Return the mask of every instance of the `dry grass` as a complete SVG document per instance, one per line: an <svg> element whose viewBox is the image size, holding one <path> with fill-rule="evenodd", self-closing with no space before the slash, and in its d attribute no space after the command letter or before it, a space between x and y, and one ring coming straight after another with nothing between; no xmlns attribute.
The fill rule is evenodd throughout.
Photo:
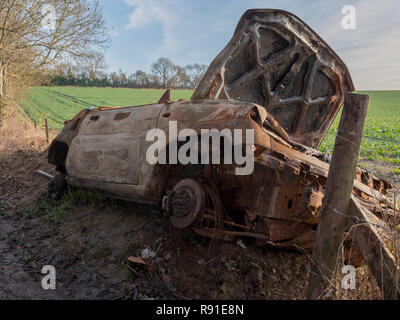
<svg viewBox="0 0 400 320"><path fill-rule="evenodd" d="M393 171L392 165L384 162L378 162L376 161L373 168L371 168L375 175L391 183L393 191L397 190L396 209L393 215L382 214L380 217L382 222L382 228L375 228L384 243L382 245L386 247L393 257L397 270L393 277L399 279L400 277L400 222L400 218L399 205L400 201L399 197L400 193L400 181L398 176ZM362 292L375 299L383 299L382 294L383 288L379 288L378 284L368 269L366 265L361 268L357 269L357 286L363 287ZM339 271L335 282L336 288L340 288L336 291L335 299L353 299L356 297L354 290L343 290L340 285L341 283L342 276ZM385 195L392 201L394 200L394 193ZM343 258L339 263L339 270L345 265ZM362 300L367 297L361 296ZM359 287L356 290L360 292Z"/></svg>
<svg viewBox="0 0 400 320"><path fill-rule="evenodd" d="M392 189L387 195L394 203L396 208L394 214L390 216L384 214L383 219L386 225L392 230L394 230L394 232L389 233L387 239L388 248L394 256L397 265L400 270L400 205L400 176L395 173L392 167L386 168L384 163L377 163L375 171L377 175L388 181L392 184Z"/></svg>
<svg viewBox="0 0 400 320"><path fill-rule="evenodd" d="M6 117L3 125L0 129L0 153L21 149L33 148L41 151L47 149L46 134L44 128L40 128L35 130L33 122L28 118L24 112L18 105L11 103L6 110ZM57 132L50 130L49 137L50 142L56 136Z"/></svg>

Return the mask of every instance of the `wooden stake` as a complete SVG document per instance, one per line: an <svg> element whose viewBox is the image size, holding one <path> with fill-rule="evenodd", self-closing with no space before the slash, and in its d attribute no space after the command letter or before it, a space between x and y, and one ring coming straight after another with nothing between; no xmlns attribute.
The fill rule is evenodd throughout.
<svg viewBox="0 0 400 320"><path fill-rule="evenodd" d="M363 207L352 194L349 209L349 215L358 218L358 221L363 221L366 223L361 223L356 220L350 222L350 233L352 238L356 243L359 250L382 292L382 296L384 300L400 298L400 269L396 264L396 260L387 245L387 239L394 236L387 233L386 229L377 228L376 225L382 225L384 222Z"/></svg>
<svg viewBox="0 0 400 320"><path fill-rule="evenodd" d="M340 257L341 245L343 240L346 223L346 218L343 214L347 214L355 176L357 163L367 111L369 99L368 95L362 95L346 93L344 103L343 112L341 117L330 166L323 202L313 252L313 259L310 265L310 269L309 284L307 296L308 299L317 299L321 297L328 286L329 281L333 279Z"/></svg>
<svg viewBox="0 0 400 320"><path fill-rule="evenodd" d="M45 119L45 123L46 139L48 145L49 143L49 136L48 121L46 117Z"/></svg>

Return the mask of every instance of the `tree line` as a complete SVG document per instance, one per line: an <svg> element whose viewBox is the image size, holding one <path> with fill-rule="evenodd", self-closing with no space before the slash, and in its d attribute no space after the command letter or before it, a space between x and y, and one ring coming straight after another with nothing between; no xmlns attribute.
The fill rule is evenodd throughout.
<svg viewBox="0 0 400 320"><path fill-rule="evenodd" d="M52 71L50 75L50 81L52 85L63 86L117 87L120 88L183 88L192 89L196 87L207 69L206 65L196 63L187 65L184 67L174 64L169 58L162 57L152 64L150 73L140 70L129 75L121 70L117 72L108 73L104 72L104 67L102 57L98 57L98 59L92 59L84 63L74 65L62 63L57 65Z"/></svg>

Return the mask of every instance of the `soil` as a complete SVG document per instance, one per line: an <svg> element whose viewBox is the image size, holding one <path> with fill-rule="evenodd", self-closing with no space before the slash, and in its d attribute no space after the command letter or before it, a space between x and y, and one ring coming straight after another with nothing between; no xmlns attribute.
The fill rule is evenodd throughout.
<svg viewBox="0 0 400 320"><path fill-rule="evenodd" d="M46 158L46 144L34 143L0 150L0 299L305 299L307 286L309 257L300 251L291 251L231 242L208 241L188 231L174 229L158 208L119 201L100 200L75 202L60 210L64 200L54 200L46 194L48 181L34 172L39 169L54 173ZM357 286L355 290L337 291L325 298L331 299L379 299L380 295L374 279L365 266L357 269ZM41 271L44 265L53 265L56 270L56 290L43 290L41 284L43 275ZM129 262L127 258L143 256L142 263ZM59 208L59 212L54 211L53 207Z"/></svg>

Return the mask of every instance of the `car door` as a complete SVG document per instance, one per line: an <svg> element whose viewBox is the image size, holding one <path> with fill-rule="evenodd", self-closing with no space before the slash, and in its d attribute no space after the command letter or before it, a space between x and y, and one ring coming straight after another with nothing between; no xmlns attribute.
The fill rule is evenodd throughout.
<svg viewBox="0 0 400 320"><path fill-rule="evenodd" d="M70 177L81 179L136 185L140 183L140 168L145 156L146 141L145 140L147 131L156 127L158 116L163 105L161 104L105 110L91 113L83 119L79 129L79 133L72 141L69 150L66 162L66 169Z"/></svg>

